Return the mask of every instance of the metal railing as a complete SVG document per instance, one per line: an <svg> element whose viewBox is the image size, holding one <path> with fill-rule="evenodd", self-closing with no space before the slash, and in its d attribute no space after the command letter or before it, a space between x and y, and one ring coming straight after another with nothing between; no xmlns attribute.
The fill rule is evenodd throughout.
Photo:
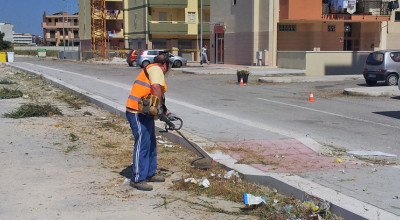
<svg viewBox="0 0 400 220"><path fill-rule="evenodd" d="M357 2L356 8L356 12L352 15L362 15L381 16L389 16L391 15L391 11L389 8L389 2L385 1L370 1L364 0L366 1L361 1ZM329 9L327 3L323 3L322 6L322 13L323 15L336 14L347 14L348 16L347 9L344 9L335 11L333 8Z"/></svg>

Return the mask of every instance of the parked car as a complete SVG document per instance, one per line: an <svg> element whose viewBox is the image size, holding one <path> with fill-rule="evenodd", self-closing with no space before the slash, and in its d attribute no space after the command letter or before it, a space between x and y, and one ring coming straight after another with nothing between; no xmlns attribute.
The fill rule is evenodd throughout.
<svg viewBox="0 0 400 220"><path fill-rule="evenodd" d="M187 60L182 57L173 55L167 51L163 50L143 50L138 56L137 60L137 64L141 67L145 67L151 63L154 63L154 59L157 55L164 54L162 53L168 54L171 64L172 62L172 67L180 68L182 66L186 66L187 62Z"/></svg>
<svg viewBox="0 0 400 220"><path fill-rule="evenodd" d="M135 50L131 50L127 55L127 60L126 60L129 66L137 66L137 56L144 50L140 49L133 49Z"/></svg>
<svg viewBox="0 0 400 220"><path fill-rule="evenodd" d="M400 71L400 50L381 50L370 53L366 60L364 67L364 71L363 74L367 85L371 86L375 85L379 81L384 81L386 86L393 86L398 84Z"/></svg>

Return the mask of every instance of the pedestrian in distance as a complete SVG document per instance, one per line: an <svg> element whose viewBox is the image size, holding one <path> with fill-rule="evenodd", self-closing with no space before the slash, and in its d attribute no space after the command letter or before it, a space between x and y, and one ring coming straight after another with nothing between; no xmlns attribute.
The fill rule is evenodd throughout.
<svg viewBox="0 0 400 220"><path fill-rule="evenodd" d="M145 67L140 73L133 84L126 106L126 115L133 133L135 140L133 154L133 165L132 163L133 174L130 182L130 186L142 191L150 191L154 188L147 182L164 182L165 178L156 174L157 166L157 147L155 133L155 120L160 118L160 114L168 115L169 112L165 106L165 99L164 94L167 90L167 85L165 81L165 76L168 72L170 68L169 55L161 54L154 58L154 63Z"/></svg>
<svg viewBox="0 0 400 220"><path fill-rule="evenodd" d="M200 64L202 65L203 63L203 61L204 59L209 66L209 62L207 56L207 45L204 45L202 49L201 50L201 60Z"/></svg>

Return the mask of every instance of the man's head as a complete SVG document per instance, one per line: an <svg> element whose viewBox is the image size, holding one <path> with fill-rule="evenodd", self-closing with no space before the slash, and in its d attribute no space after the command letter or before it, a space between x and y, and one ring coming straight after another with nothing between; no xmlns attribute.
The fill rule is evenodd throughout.
<svg viewBox="0 0 400 220"><path fill-rule="evenodd" d="M169 55L167 53L163 53L159 55L154 58L154 63L156 63L160 64L163 69L165 75L169 70L170 68L170 64Z"/></svg>

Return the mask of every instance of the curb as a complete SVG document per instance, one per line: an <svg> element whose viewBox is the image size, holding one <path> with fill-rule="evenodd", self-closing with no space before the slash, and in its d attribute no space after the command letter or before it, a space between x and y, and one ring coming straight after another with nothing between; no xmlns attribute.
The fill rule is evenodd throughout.
<svg viewBox="0 0 400 220"><path fill-rule="evenodd" d="M389 97L394 96L400 96L400 91L397 87L385 87L383 88L379 87L355 88L350 88L344 89L344 91L343 93L347 95L361 96L365 96L380 97L385 96Z"/></svg>
<svg viewBox="0 0 400 220"><path fill-rule="evenodd" d="M391 213L345 195L300 177L296 175L280 173L269 173L258 170L248 165L242 164L236 164L234 159L227 155L219 153L210 154L197 144L193 143L197 145L203 152L211 157L215 161L227 168L236 170L243 175L247 181L277 189L278 192L284 195L293 196L302 201L306 199L307 194L309 194L331 203L330 211L333 213L346 219L383 219L390 220L399 219L399 217ZM26 73L43 77L43 79L59 87L73 92L73 93L82 97L86 100L120 117L125 118L125 107L119 104L57 79L29 69L21 67L17 67L11 64L6 65ZM178 143L182 145L198 155L192 148L188 142L178 135L169 132L167 133L161 133L173 142ZM158 133L161 128L161 122L156 124L156 129ZM205 142L203 146L212 146L215 144Z"/></svg>
<svg viewBox="0 0 400 220"><path fill-rule="evenodd" d="M259 78L259 82L270 83L289 83L310 82L326 82L331 81L329 82L348 80L357 80L363 78L362 76L352 75L350 76L316 76L318 77L309 76L295 77L297 76L291 77L263 77Z"/></svg>

